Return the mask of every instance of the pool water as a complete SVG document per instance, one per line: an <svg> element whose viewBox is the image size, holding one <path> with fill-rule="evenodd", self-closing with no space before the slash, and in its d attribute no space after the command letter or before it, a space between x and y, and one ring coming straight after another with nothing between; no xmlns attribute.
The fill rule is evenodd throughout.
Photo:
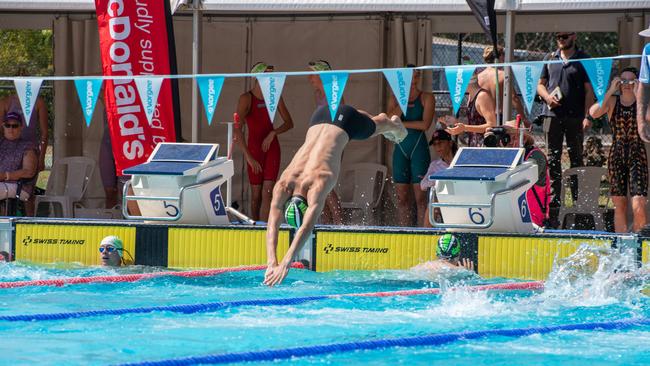
<svg viewBox="0 0 650 366"><path fill-rule="evenodd" d="M616 286L604 289L599 278L612 268L599 268L596 275L567 277L565 270L552 274L545 291L503 291L473 292L456 287L512 281L505 279L484 280L474 275L432 277L428 274L409 271L347 271L318 273L293 269L281 287L269 288L262 285L263 271L230 273L200 278L162 277L133 283L91 284L56 287L28 287L0 290L0 315L48 313L230 301L249 299L272 299L320 295L443 287L442 294L392 297L343 297L287 306L244 306L203 313L187 314L164 312L104 316L52 321L12 322L0 321L3 356L1 364L104 365L218 354L424 335L440 333L598 322L650 316L650 304L639 288ZM516 338L498 337L458 341L439 346L407 347L331 354L267 362L262 364L309 364L428 365L433 363L485 365L500 364L626 365L650 363L650 327L637 327L625 330L605 331L564 331ZM151 269L134 267L126 269L76 268L13 263L0 265L0 281L9 281L132 273Z"/></svg>

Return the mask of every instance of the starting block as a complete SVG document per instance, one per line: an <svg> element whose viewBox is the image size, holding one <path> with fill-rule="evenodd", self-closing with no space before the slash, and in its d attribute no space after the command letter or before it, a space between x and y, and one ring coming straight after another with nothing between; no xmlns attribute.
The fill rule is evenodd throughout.
<svg viewBox="0 0 650 366"><path fill-rule="evenodd" d="M522 162L525 152L524 148L461 148L457 153L449 168L431 175L429 179L437 181L435 188L430 191L429 202L429 219L433 227L444 228L450 231L486 231L493 232L526 233L534 232L536 228L532 223L525 192L538 180L538 167L533 161ZM440 209L444 223L435 221L434 208Z"/></svg>
<svg viewBox="0 0 650 366"><path fill-rule="evenodd" d="M190 224L230 224L221 193L221 185L234 175L234 168L232 160L217 156L219 144L177 143L159 143L154 150L147 162L124 170L124 174L133 176L125 185L122 205L124 217L131 219L141 219L151 221L171 221ZM136 201L143 216L132 216L127 211L127 201ZM133 190L133 195L128 195L130 186Z"/></svg>

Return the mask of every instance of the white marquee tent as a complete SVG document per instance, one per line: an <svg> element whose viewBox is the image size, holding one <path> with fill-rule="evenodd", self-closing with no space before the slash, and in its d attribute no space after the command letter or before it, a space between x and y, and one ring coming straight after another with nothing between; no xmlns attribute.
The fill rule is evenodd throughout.
<svg viewBox="0 0 650 366"><path fill-rule="evenodd" d="M197 10L191 0L170 0L175 9L174 25L179 73L191 73L194 67L203 72L243 72L259 59L274 64L277 70L295 71L304 70L309 60L326 59L337 69L394 67L409 63L426 64L431 63L431 36L435 33L482 32L464 0L205 0ZM569 30L619 33L621 53L640 53L642 40L635 34L650 23L650 0L496 0L499 31L534 32ZM56 75L86 75L100 73L97 29L94 19L94 0L34 0L28 1L0 0L0 29L52 29L54 34L54 63ZM54 146L56 158L74 155L97 156L102 130L101 107L97 109L92 125L86 129L72 82L55 82ZM287 78L284 95L296 127L280 138L283 151L282 160L285 165L304 138L305 123L313 107L311 89L305 78ZM347 102L373 112L383 111L388 93L381 75L353 75L344 94ZM203 116L193 129L192 116L202 114L201 107L192 112L192 82L180 81L183 136L188 140L195 136L198 141L226 143L226 128L218 123L208 126ZM378 140L353 143L343 162L373 161L390 164L390 148ZM230 121L238 97L248 86L249 80L237 79L226 82L214 121ZM241 173L235 183L234 196L240 203L248 197L246 179ZM192 40L199 40L201 57L192 54ZM102 191L98 184L89 195L101 197ZM243 172L244 161L236 155L236 164ZM193 58L201 61L193 66Z"/></svg>

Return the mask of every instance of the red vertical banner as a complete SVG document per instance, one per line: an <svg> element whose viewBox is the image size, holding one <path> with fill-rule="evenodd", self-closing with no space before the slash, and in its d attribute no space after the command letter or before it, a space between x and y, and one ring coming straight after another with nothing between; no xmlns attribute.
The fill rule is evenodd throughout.
<svg viewBox="0 0 650 366"><path fill-rule="evenodd" d="M164 79L159 94L155 111L149 124L132 76L137 75L168 75L176 73L169 5L167 0L95 0L99 35L103 74L109 76L124 76L125 79L105 80L105 102L113 151L118 175L122 175L123 170L146 161L156 145L161 142L176 142L178 96L176 80Z"/></svg>

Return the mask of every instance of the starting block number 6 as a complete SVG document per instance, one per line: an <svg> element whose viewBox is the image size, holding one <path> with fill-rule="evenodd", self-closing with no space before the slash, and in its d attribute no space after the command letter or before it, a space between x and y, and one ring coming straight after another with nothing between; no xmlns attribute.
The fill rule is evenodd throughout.
<svg viewBox="0 0 650 366"><path fill-rule="evenodd" d="M480 225L485 223L485 218L482 212L481 213L481 208L469 208L468 211L470 220L476 225Z"/></svg>

